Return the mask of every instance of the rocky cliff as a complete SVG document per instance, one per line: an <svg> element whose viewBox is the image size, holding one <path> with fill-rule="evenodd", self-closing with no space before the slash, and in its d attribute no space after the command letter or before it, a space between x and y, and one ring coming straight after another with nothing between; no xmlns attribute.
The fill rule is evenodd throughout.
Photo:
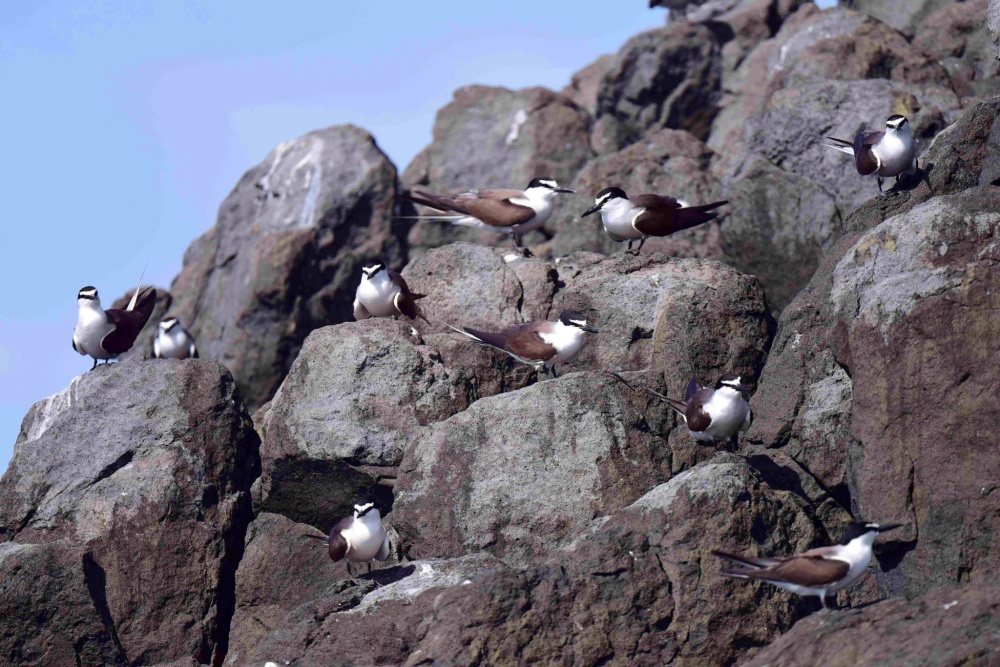
<svg viewBox="0 0 1000 667"><path fill-rule="evenodd" d="M762 665L1000 665L996 579L1000 566L1000 450L997 446L1000 225L1000 80L994 46L997 2L867 1L825 11L799 0L708 0L683 21L634 37L616 53L583 67L562 92L464 87L438 115L433 141L399 176L368 134L354 126L320 130L278 147L245 175L221 207L217 225L193 243L169 292L160 291L158 311L181 316L207 359L180 362L132 357L85 374L32 408L22 424L11 467L0 482L0 657L11 665ZM779 555L831 543L853 518L904 524L878 541L868 577L838 596L839 611L771 587L727 579L711 550ZM522 252L484 233L408 221L399 188L458 189L484 185L521 186L543 174L576 188ZM730 200L720 221L648 243L639 257L624 255L592 218L579 218L599 189L612 185L700 202ZM574 364L549 380L502 354L458 339L443 323L484 327L557 316L578 309L598 330ZM692 375L706 384L725 372L738 373L753 392L754 424L736 449L697 444L654 392L680 396ZM892 113L905 113L915 129L923 175L884 195L822 140L876 126ZM354 585L310 535L326 532L363 495L380 504L393 546L390 560ZM377 255L402 272L430 321L352 320L350 307L362 262Z"/></svg>

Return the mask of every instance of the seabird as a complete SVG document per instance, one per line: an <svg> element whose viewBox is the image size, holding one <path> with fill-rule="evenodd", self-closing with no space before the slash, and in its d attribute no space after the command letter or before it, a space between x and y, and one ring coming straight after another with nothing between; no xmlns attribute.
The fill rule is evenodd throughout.
<svg viewBox="0 0 1000 667"><path fill-rule="evenodd" d="M356 584L350 563L367 563L369 573L371 569L371 560L385 561L390 555L390 544L378 510L374 503L368 502L360 505L355 505L353 515L342 519L333 527L327 537L312 535L306 535L310 538L324 541L328 546L329 558L336 563L346 558L348 575Z"/></svg>
<svg viewBox="0 0 1000 667"><path fill-rule="evenodd" d="M427 295L411 293L405 280L399 273L388 270L380 260L362 268L363 273L353 305L355 319L360 320L372 317L391 317L402 314L411 320L418 316L426 321L415 301Z"/></svg>
<svg viewBox="0 0 1000 667"><path fill-rule="evenodd" d="M597 329L588 325L584 315L576 311L564 310L556 322L544 321L534 321L509 327L499 332L489 332L465 327L461 329L448 325L452 329L480 345L492 347L506 353L520 362L533 366L537 371L546 370L556 377L555 364L574 361L582 350L585 340L585 332L598 333Z"/></svg>
<svg viewBox="0 0 1000 667"><path fill-rule="evenodd" d="M858 133L852 142L832 137L827 137L834 144L824 144L854 157L857 171L862 175L877 174L879 189L882 193L883 179L887 177L896 177L895 187L901 174L910 173L918 167L915 158L915 145L907 118L897 114L887 118L885 131L863 131Z"/></svg>
<svg viewBox="0 0 1000 667"><path fill-rule="evenodd" d="M155 358L185 359L190 358L198 358L198 352L193 337L180 323L176 317L168 317L160 321L158 330L153 339L153 354Z"/></svg>
<svg viewBox="0 0 1000 667"><path fill-rule="evenodd" d="M628 241L628 248L626 252L631 251L633 242L639 240L637 256L648 236L663 237L711 221L719 215L713 210L729 202L719 201L701 206L690 207L673 198L652 194L642 194L630 199L623 190L617 187L609 187L599 192L592 207L583 213L581 218L600 211L606 234L613 240L619 242Z"/></svg>
<svg viewBox="0 0 1000 667"><path fill-rule="evenodd" d="M91 370L95 368L99 359L106 362L131 349L139 334L151 315L156 303L156 294L154 288L148 288L140 294L138 285L125 311L118 309L102 310L97 289L92 286L85 286L78 291L78 318L74 331L72 342L73 349L81 355L89 355L95 360Z"/></svg>
<svg viewBox="0 0 1000 667"><path fill-rule="evenodd" d="M543 177L533 179L524 190L506 189L496 189L472 191L453 196L435 194L417 190L400 195L405 199L451 215L417 216L421 219L442 221L510 235L517 247L521 247L520 236L541 226L551 216L555 195L562 193L575 193L570 189L561 187L552 178Z"/></svg>
<svg viewBox="0 0 1000 667"><path fill-rule="evenodd" d="M668 398L655 392L649 391L667 402L669 406L683 418L690 433L696 440L710 443L728 440L734 447L738 446L738 434L750 427L752 420L752 412L742 393L750 390L741 384L741 377L731 374L724 374L719 379L714 388L699 387L696 379L692 378L687 388L685 401Z"/></svg>
<svg viewBox="0 0 1000 667"><path fill-rule="evenodd" d="M878 533L889 531L902 524L890 524L881 526L877 523L858 522L848 526L839 545L812 549L802 553L786 557L762 558L739 556L715 550L711 553L743 567L723 569L722 574L737 578L763 581L800 595L807 596L814 595L819 597L824 608L827 608L826 597L856 583L865 572L873 556L872 545Z"/></svg>

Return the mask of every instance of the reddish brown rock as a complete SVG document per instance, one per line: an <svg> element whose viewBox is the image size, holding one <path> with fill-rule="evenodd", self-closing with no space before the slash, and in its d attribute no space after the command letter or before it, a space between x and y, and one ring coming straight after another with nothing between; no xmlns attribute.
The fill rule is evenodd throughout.
<svg viewBox="0 0 1000 667"><path fill-rule="evenodd" d="M234 600L234 579L247 525L251 518L249 486L259 473L258 441L230 374L213 361L128 361L101 367L78 378L66 390L36 404L26 417L10 468L0 482L0 535L9 543L4 561L10 568L21 553L38 553L39 562L30 566L40 576L65 573L64 601L84 608L46 614L53 601L41 595L47 583L39 582L36 593L13 591L23 603L34 605L17 614L22 623L7 619L5 637L46 658L43 664L74 664L70 661L103 654L114 665L143 661L153 664L182 660L209 663L224 656ZM62 544L67 553L48 553L38 544ZM93 604L97 620L82 611Z"/></svg>
<svg viewBox="0 0 1000 667"><path fill-rule="evenodd" d="M248 404L254 409L270 399L284 377L307 334L314 328L352 319L352 304L360 273L360 264L372 257L381 257L397 268L404 262L403 238L406 230L393 222L397 171L368 133L354 126L339 126L310 133L277 147L262 163L246 173L221 207L217 226L193 243L185 255L184 267L171 286L175 300L170 310L196 338L201 356L223 362L231 370Z"/></svg>
<svg viewBox="0 0 1000 667"><path fill-rule="evenodd" d="M935 667L941 665L980 665L984 667L1000 664L1000 587L990 584L932 593L912 601L897 599L862 608L814 615L797 623L793 629L758 654L743 667L808 667L825 664L847 664L858 667L880 667L884 665L906 665L916 667Z"/></svg>

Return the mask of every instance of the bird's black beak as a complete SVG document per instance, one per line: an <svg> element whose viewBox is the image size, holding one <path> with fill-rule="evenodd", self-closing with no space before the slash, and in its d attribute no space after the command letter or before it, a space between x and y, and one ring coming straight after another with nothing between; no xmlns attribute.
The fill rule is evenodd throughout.
<svg viewBox="0 0 1000 667"><path fill-rule="evenodd" d="M598 204L595 204L585 212L581 216L581 218L592 214L598 211L602 207Z"/></svg>
<svg viewBox="0 0 1000 667"><path fill-rule="evenodd" d="M887 525L882 525L878 528L878 532L880 533L889 531L902 526L904 524L885 524Z"/></svg>
<svg viewBox="0 0 1000 667"><path fill-rule="evenodd" d="M575 194L574 190L568 188L558 187L553 190L557 193L566 193Z"/></svg>
<svg viewBox="0 0 1000 667"><path fill-rule="evenodd" d="M580 327L583 331L593 333L600 333L598 329L595 328L588 325L585 325Z"/></svg>

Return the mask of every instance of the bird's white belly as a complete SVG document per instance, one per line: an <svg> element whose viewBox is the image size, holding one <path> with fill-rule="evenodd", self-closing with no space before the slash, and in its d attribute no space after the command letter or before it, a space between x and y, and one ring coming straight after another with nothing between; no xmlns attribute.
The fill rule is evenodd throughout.
<svg viewBox="0 0 1000 667"><path fill-rule="evenodd" d="M189 357L190 346L189 342L182 336L177 337L168 334L159 336L158 341L159 353L161 357L175 359L185 359Z"/></svg>
<svg viewBox="0 0 1000 667"><path fill-rule="evenodd" d="M877 154L881 165L877 173L880 177L895 177L909 170L913 164L914 154L914 145L912 139L907 142L895 137L886 136L879 144Z"/></svg>
<svg viewBox="0 0 1000 667"><path fill-rule="evenodd" d="M350 531L345 536L349 544L347 559L352 562L367 562L373 560L381 548L386 536L385 531L380 521L375 529L371 530L360 521L356 521Z"/></svg>
<svg viewBox="0 0 1000 667"><path fill-rule="evenodd" d="M643 212L645 209L639 209L627 214L614 211L602 211L602 220L606 232L613 237L619 237L626 240L637 240L642 238L643 234L637 230L632 226L632 222L635 216Z"/></svg>
<svg viewBox="0 0 1000 667"><path fill-rule="evenodd" d="M585 333L577 329L566 327L562 331L549 334L539 334L543 341L555 347L557 351L555 355L544 363L545 368L550 368L556 364L574 360L581 353L585 338Z"/></svg>
<svg viewBox="0 0 1000 667"><path fill-rule="evenodd" d="M104 337L114 329L114 325L108 322L104 311L98 312L85 308L80 311L74 333L74 338L78 348L93 358L104 360L112 358L117 355L109 354L102 349L100 344Z"/></svg>
<svg viewBox="0 0 1000 667"><path fill-rule="evenodd" d="M704 406L704 410L711 418L711 423L708 429L702 432L691 432L695 438L703 440L724 440L737 433L746 420L749 410L747 403L741 398L734 400L723 397L716 396Z"/></svg>
<svg viewBox="0 0 1000 667"><path fill-rule="evenodd" d="M358 299L372 316L379 317L390 317L398 314L394 304L394 299L400 288L390 280L386 278L381 280L365 280L359 285L356 295Z"/></svg>

